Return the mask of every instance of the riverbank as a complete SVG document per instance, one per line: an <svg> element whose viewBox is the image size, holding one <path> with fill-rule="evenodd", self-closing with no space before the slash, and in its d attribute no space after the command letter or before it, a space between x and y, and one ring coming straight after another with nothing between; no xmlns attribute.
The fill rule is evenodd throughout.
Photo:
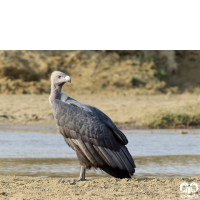
<svg viewBox="0 0 200 200"><path fill-rule="evenodd" d="M166 95L162 94L158 95L109 95L104 96L92 95L87 96L85 95L79 95L72 97L83 103L97 107L104 112L121 128L135 127L136 128L187 128L197 126L200 124L200 111L199 107L200 103L200 95L186 93L179 95ZM55 127L55 122L53 117L51 105L49 104L48 95L0 95L0 125L8 125L12 126L17 125L38 126L42 127L47 126Z"/></svg>
<svg viewBox="0 0 200 200"><path fill-rule="evenodd" d="M93 178L87 181L81 182L72 182L58 183L59 179L57 178L36 177L4 176L0 176L0 199L4 200L9 199L9 200L36 199L44 199L42 200L51 199L179 199L181 194L180 189L180 184L184 182L190 183L194 182L200 185L200 177L182 178L155 178L141 177L129 179L102 178Z"/></svg>

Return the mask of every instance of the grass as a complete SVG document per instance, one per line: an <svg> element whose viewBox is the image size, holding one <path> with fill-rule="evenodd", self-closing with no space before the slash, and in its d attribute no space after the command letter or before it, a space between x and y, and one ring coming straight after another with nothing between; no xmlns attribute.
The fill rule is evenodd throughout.
<svg viewBox="0 0 200 200"><path fill-rule="evenodd" d="M152 99L149 103L150 106L154 100L155 102L152 109L147 112L143 117L143 124L149 128L185 128L194 127L200 125L200 110L199 106L200 102L200 98L199 95L184 94L182 95L170 95L169 97L162 95L161 96L165 97L163 99L159 98L157 100L153 98Z"/></svg>
<svg viewBox="0 0 200 200"><path fill-rule="evenodd" d="M167 111L162 111L164 112L154 114L150 116L145 119L146 123L145 125L150 128L187 128L199 125L200 123L200 112L198 113L193 112L189 114L184 113L183 111L181 112L175 112L175 113Z"/></svg>

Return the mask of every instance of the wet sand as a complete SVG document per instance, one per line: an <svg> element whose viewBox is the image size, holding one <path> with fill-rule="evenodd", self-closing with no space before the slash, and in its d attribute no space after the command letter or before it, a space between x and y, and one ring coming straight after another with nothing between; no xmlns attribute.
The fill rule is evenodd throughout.
<svg viewBox="0 0 200 200"><path fill-rule="evenodd" d="M8 176L0 176L0 199L18 200L27 199L35 200L42 199L46 200L47 199L181 199L180 184L184 182L190 183L194 182L200 185L200 177L182 178L164 178L155 178L141 177L129 179L102 178L93 178L87 181L79 182L72 182L58 183L59 179L57 178L30 177Z"/></svg>

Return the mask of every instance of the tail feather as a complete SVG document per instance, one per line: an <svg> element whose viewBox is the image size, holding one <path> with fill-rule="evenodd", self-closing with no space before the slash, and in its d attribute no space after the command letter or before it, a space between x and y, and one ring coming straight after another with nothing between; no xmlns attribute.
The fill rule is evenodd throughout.
<svg viewBox="0 0 200 200"><path fill-rule="evenodd" d="M131 177L128 172L129 171L123 170L123 171L117 168L112 168L108 166L104 166L106 167L102 167L101 169L110 175L116 178L131 178Z"/></svg>

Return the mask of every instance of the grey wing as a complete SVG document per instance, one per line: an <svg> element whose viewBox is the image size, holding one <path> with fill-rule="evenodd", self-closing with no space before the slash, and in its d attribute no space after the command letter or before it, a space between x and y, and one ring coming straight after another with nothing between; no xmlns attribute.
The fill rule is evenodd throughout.
<svg viewBox="0 0 200 200"><path fill-rule="evenodd" d="M74 105L88 112L97 117L110 128L119 140L120 141L125 145L128 144L128 141L126 137L116 126L108 116L97 108L95 107L84 104L81 103L70 97L65 93L62 92L61 95L61 101L65 102L69 104Z"/></svg>
<svg viewBox="0 0 200 200"><path fill-rule="evenodd" d="M78 107L63 102L59 100L54 100L53 105L53 114L60 132L64 136L65 140L74 150L84 158L88 160L91 165L96 168L100 168L108 173L113 176L119 178L129 178L135 171L135 165L133 160L130 154L125 146L120 144L116 139L110 129L96 117Z"/></svg>

